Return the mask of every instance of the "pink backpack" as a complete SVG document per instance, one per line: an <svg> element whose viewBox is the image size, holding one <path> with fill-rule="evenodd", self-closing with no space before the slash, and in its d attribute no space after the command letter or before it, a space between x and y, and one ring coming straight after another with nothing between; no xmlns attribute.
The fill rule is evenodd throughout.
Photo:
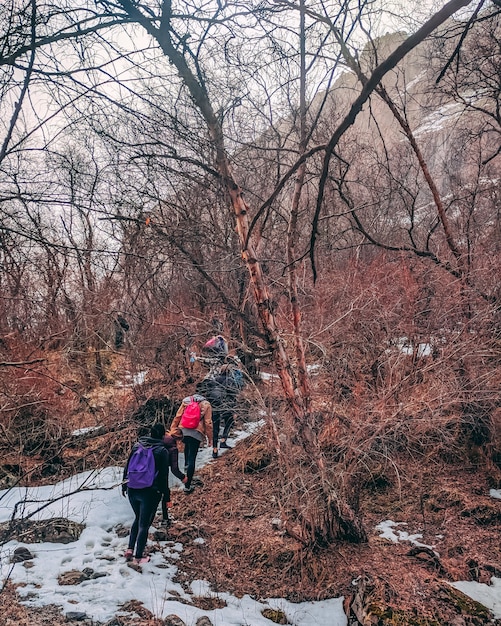
<svg viewBox="0 0 501 626"><path fill-rule="evenodd" d="M213 355L219 356L223 356L227 355L228 351L228 345L225 339L220 335L216 335L218 336L214 336L205 343L202 349L203 352Z"/></svg>
<svg viewBox="0 0 501 626"><path fill-rule="evenodd" d="M195 429L197 428L200 422L201 418L201 412L199 403L191 397L189 404L185 407L180 421L180 425L182 428Z"/></svg>

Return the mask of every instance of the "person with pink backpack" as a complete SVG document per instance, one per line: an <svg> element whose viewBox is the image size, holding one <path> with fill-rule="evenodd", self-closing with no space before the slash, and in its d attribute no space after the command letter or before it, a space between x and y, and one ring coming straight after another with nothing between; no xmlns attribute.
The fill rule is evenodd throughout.
<svg viewBox="0 0 501 626"><path fill-rule="evenodd" d="M212 408L210 403L205 397L196 392L194 395L184 398L174 418L170 428L169 434L178 438L181 430L184 447L185 464L187 479L184 488L184 493L188 494L193 491L192 481L194 476L196 459L200 445L208 440L208 445L212 447Z"/></svg>

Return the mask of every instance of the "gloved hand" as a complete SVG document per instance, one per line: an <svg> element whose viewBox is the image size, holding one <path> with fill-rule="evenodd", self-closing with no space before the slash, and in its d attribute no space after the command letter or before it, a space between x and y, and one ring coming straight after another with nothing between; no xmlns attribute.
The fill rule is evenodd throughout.
<svg viewBox="0 0 501 626"><path fill-rule="evenodd" d="M182 483L185 484L186 484L188 479L187 475L184 475L186 476L182 479Z"/></svg>
<svg viewBox="0 0 501 626"><path fill-rule="evenodd" d="M127 483L123 482L121 486L122 494L123 497L126 497L127 493Z"/></svg>

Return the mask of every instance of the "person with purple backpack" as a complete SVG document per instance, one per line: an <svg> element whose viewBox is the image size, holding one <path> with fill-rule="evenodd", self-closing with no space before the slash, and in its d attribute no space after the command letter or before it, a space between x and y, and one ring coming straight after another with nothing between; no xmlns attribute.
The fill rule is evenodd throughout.
<svg viewBox="0 0 501 626"><path fill-rule="evenodd" d="M134 445L128 459L123 473L122 492L125 497L127 494L135 516L130 533L128 547L124 555L127 562L133 560L135 564L144 564L150 560L150 556L142 556L147 542L148 532L155 516L158 505L161 500L169 497L168 483L169 453L163 440L165 433L165 426L160 423L154 423L150 430L150 435L141 437Z"/></svg>

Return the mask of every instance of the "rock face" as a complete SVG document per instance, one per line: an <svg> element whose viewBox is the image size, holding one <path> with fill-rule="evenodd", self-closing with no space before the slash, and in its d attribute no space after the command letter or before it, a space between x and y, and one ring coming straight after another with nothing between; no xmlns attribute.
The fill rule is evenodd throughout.
<svg viewBox="0 0 501 626"><path fill-rule="evenodd" d="M424 172L426 168L443 203L445 212L458 241L468 238L465 225L475 210L479 222L492 222L496 213L494 194L500 178L501 119L498 110L498 94L489 83L489 73L497 75L501 60L497 41L501 40L501 19L490 21L490 32L484 32L482 24L477 24L461 44L461 61L441 78L441 73L453 55L463 27L451 21L443 27L454 35L426 40L406 55L397 66L384 76L382 85L394 108L375 90L335 147L329 169L331 179L324 191L323 204L330 221L325 226L325 240L332 233L364 228L373 239L392 246L431 251L438 256L442 246L437 221L436 197ZM341 72L329 92L319 92L309 105L308 124L314 125L310 146L325 144L346 117L362 88L361 80L352 70ZM294 119L283 120L261 137L260 146L269 152L271 148L279 150L284 165L294 163L298 154ZM393 33L380 38L359 52L360 69L366 77L408 37L407 33ZM310 159L309 164L313 181L317 180L321 165ZM317 190L313 182L310 188L314 196ZM478 41L485 42L479 54ZM361 222L351 219L352 211Z"/></svg>
<svg viewBox="0 0 501 626"><path fill-rule="evenodd" d="M444 172L457 169L465 161L460 158L461 149L465 143L465 134L488 123L488 115L480 113L479 108L494 113L497 98L488 93L480 82L474 85L458 76L452 86L450 79L437 80L453 49L452 40L440 48L436 41L426 40L405 56L395 69L388 73L383 80L383 86L407 122L429 166L434 172L438 172L442 189L446 184ZM358 115L347 137L367 147L379 148L383 136L385 146L391 155L393 150L400 152L407 140L389 107L375 92ZM347 71L340 76L327 96L320 93L313 102L312 109L317 111L325 97L331 120L329 127L320 129L320 133L331 132L348 111L361 87L360 81L353 72ZM376 65L390 55L407 37L407 33L393 33L380 38L377 42L377 55L370 45L361 53L360 62L362 71L369 76ZM491 155L497 151L499 141L492 135ZM468 46L474 46L474 40L465 42L463 46L468 54ZM363 156L363 152L358 152L357 157Z"/></svg>

